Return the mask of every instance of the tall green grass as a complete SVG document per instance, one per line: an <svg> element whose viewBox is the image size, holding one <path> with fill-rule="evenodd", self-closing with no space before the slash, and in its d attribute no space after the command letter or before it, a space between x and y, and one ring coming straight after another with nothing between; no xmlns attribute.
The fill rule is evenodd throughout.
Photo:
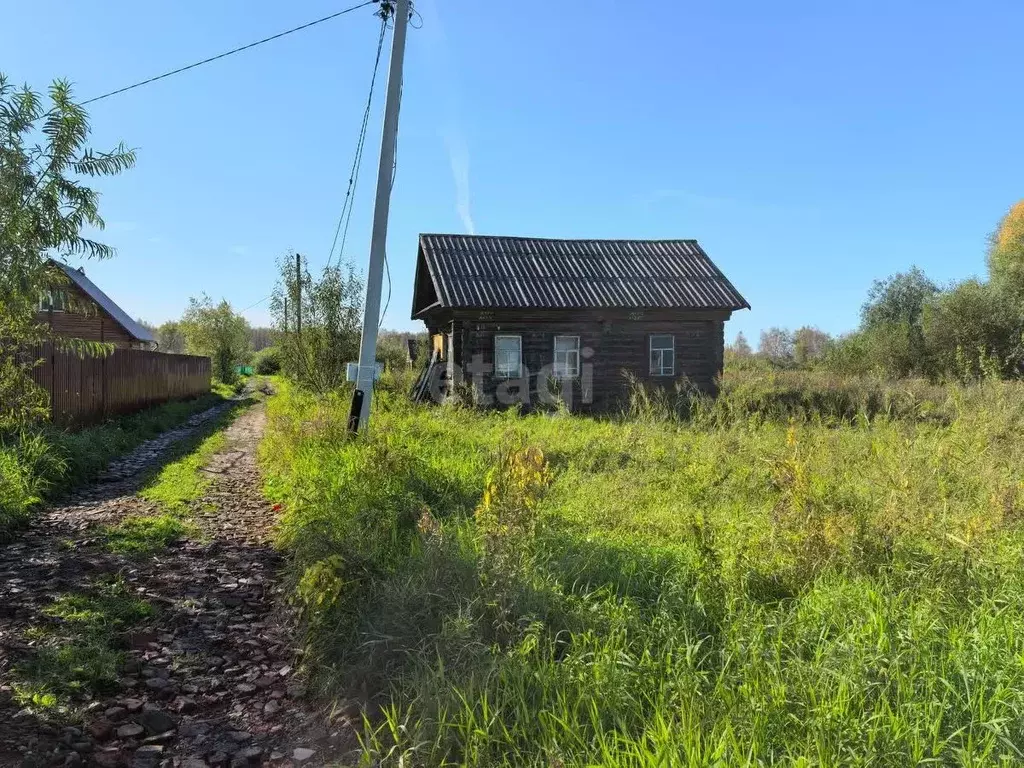
<svg viewBox="0 0 1024 768"><path fill-rule="evenodd" d="M632 417L601 420L554 415L485 414L451 407L415 407L388 391L379 396L369 438L346 437L347 400L314 398L286 386L269 405L269 428L262 450L269 494L285 505L280 542L293 553L295 597L306 616L308 663L326 695L365 695L365 765L649 766L824 765L1018 765L1024 758L1024 622L1022 554L1024 387L1000 383L944 391L918 383L791 379L726 382L720 401L679 408L637 407ZM914 407L867 407L863 394L878 391L883 403L913 393ZM548 464L538 487L529 457L539 450ZM797 408L786 391L815 392Z"/></svg>
<svg viewBox="0 0 1024 768"><path fill-rule="evenodd" d="M13 435L0 435L0 541L11 535L12 531L24 523L45 500L89 481L105 468L112 459L129 452L143 442L183 423L191 416L222 402L224 398L216 393L191 400L168 403L79 431L62 430L52 426L43 426L36 430Z"/></svg>

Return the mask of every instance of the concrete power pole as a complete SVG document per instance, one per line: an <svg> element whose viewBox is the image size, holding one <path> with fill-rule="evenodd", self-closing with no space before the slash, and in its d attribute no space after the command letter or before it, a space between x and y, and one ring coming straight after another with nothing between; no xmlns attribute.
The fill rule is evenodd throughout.
<svg viewBox="0 0 1024 768"><path fill-rule="evenodd" d="M396 146L403 71L403 63L409 12L410 0L382 0L382 12L386 4L394 10L394 33L390 59L387 92L377 179L376 193L358 370L350 427L365 430L368 425L376 370L376 352L384 261L385 257L390 198Z"/></svg>

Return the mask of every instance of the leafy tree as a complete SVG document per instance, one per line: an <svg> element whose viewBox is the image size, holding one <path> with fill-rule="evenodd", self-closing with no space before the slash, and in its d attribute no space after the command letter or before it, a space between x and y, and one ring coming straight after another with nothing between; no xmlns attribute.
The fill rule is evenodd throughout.
<svg viewBox="0 0 1024 768"><path fill-rule="evenodd" d="M185 339L185 348L188 353L207 356L212 359L216 377L226 383L232 383L236 378L236 367L249 359L251 354L249 325L245 319L233 311L226 299L216 304L205 294L200 298L190 298L190 304L179 324Z"/></svg>
<svg viewBox="0 0 1024 768"><path fill-rule="evenodd" d="M82 354L103 352L105 347L72 339L54 338L45 326L35 321L35 313L42 291L67 283L67 278L47 261L51 257L110 258L115 250L82 235L85 225L100 229L105 225L98 211L98 193L83 184L80 178L114 175L134 165L136 155L122 145L110 152L97 152L86 145L91 130L85 110L73 102L69 83L56 80L48 90L48 105L42 96L27 87L17 89L0 73L0 404L0 429L14 429L46 415L46 394L31 382L30 371L38 363L25 350L50 339Z"/></svg>
<svg viewBox="0 0 1024 768"><path fill-rule="evenodd" d="M984 374L1007 376L1019 375L1023 359L1021 317L1008 293L998 288L996 284L967 279L942 295L926 307L923 326L926 345L932 360L932 366L935 372L972 378Z"/></svg>
<svg viewBox="0 0 1024 768"><path fill-rule="evenodd" d="M793 333L793 355L795 362L799 365L806 365L819 359L823 356L831 342L830 335L816 327L804 326Z"/></svg>
<svg viewBox="0 0 1024 768"><path fill-rule="evenodd" d="M744 334L739 332L734 341L728 348L728 352L734 357L742 359L751 357L753 353L752 349Z"/></svg>
<svg viewBox="0 0 1024 768"><path fill-rule="evenodd" d="M288 254L279 260L279 279L271 300L271 310L279 336L283 372L310 389L324 393L345 383L346 363L358 360L363 288L352 267L324 267L318 280L312 277L303 260L300 273L296 275L294 254Z"/></svg>
<svg viewBox="0 0 1024 768"><path fill-rule="evenodd" d="M941 292L939 287L915 266L908 272L895 274L883 280L876 280L869 291L868 298L861 311L861 329L868 333L867 338L871 345L892 345L890 350L876 349L873 358L884 366L893 365L887 370L897 375L906 375L911 372L925 370L927 357L922 326L922 320L926 304Z"/></svg>
<svg viewBox="0 0 1024 768"><path fill-rule="evenodd" d="M159 351L175 354L182 354L185 350L185 337L181 323L177 321L167 321L162 324L156 329L155 336L157 340Z"/></svg>
<svg viewBox="0 0 1024 768"><path fill-rule="evenodd" d="M1000 289L1019 299L1024 295L1024 199L1014 205L1004 217L996 231L991 238L988 259L989 272L992 282Z"/></svg>
<svg viewBox="0 0 1024 768"><path fill-rule="evenodd" d="M759 355L776 364L787 364L793 360L794 348L793 334L785 328L773 327L761 332L758 351Z"/></svg>
<svg viewBox="0 0 1024 768"><path fill-rule="evenodd" d="M862 327L866 329L886 324L905 324L911 327L920 327L925 304L941 289L926 276L922 270L915 266L908 272L895 274L883 280L876 280L869 290L868 298L861 311Z"/></svg>

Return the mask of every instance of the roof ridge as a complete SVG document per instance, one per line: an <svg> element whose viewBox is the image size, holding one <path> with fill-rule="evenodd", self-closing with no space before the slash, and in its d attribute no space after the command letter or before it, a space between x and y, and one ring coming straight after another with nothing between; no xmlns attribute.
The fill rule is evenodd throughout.
<svg viewBox="0 0 1024 768"><path fill-rule="evenodd" d="M683 243L698 244L698 240L694 238L593 238L558 237L520 235L466 234L435 232L421 232L418 237L443 237L461 239L474 239L535 240L550 242L571 242L586 243L590 242L611 243Z"/></svg>

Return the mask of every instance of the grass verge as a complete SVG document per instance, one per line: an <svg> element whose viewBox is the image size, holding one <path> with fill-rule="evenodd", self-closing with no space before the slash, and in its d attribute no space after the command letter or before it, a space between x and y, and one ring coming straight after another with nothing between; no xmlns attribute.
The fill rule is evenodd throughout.
<svg viewBox="0 0 1024 768"><path fill-rule="evenodd" d="M848 405L875 383L821 381L821 399L800 397L802 414L749 412L749 394L716 405L719 417L685 422L672 413L614 420L484 413L450 407L415 407L381 390L369 437L352 440L345 433L348 403L343 397L313 398L285 385L268 407L268 432L261 449L269 497L284 503L281 544L293 555L295 598L305 616L308 670L329 697L364 684L371 699L363 742L365 764L439 766L1015 765L1024 759L1024 532L1024 440L1024 385L996 383L921 393L944 418L923 417L919 407L850 413ZM893 402L914 386L895 381L883 395Z"/></svg>
<svg viewBox="0 0 1024 768"><path fill-rule="evenodd" d="M255 396L240 400L169 450L171 458L178 457L163 465L136 495L144 499L156 503L165 511L158 515L134 515L103 529L104 545L110 551L131 556L149 555L162 550L181 539L198 534L198 528L189 521L191 506L205 494L212 480L203 470L226 443L225 428L256 401Z"/></svg>
<svg viewBox="0 0 1024 768"><path fill-rule="evenodd" d="M195 526L170 514L154 516L131 516L112 526L106 527L103 531L105 549L116 553L132 556L149 555L162 550L196 532Z"/></svg>
<svg viewBox="0 0 1024 768"><path fill-rule="evenodd" d="M35 432L16 435L0 436L0 542L8 537L13 529L24 523L45 500L66 492L91 480L113 459L129 452L143 442L180 425L192 416L225 401L221 395L213 393L193 400L169 403L93 427L74 432L47 427Z"/></svg>

